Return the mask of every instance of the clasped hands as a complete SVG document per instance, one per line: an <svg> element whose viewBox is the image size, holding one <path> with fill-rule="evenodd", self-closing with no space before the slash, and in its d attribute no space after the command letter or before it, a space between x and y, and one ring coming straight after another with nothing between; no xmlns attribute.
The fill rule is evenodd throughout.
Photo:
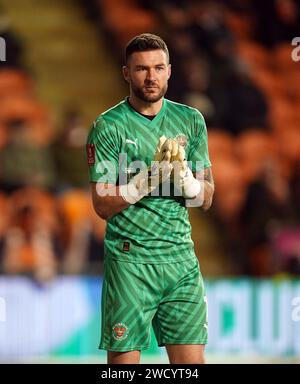
<svg viewBox="0 0 300 384"><path fill-rule="evenodd" d="M161 136L158 143L152 164L149 168L140 172L132 178L128 184L120 187L120 193L124 200L131 204L134 204L142 198L150 193L162 183L170 178L177 189L181 191L182 196L185 198L193 198L201 192L201 184L193 175L191 170L188 166L185 156L185 149L174 139L168 138L164 136Z"/></svg>

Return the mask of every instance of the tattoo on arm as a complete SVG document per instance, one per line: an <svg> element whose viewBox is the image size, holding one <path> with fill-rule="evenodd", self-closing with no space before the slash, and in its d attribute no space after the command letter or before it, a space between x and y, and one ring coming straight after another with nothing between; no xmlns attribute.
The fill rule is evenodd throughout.
<svg viewBox="0 0 300 384"><path fill-rule="evenodd" d="M214 192L214 182L211 170L211 168L206 168L204 171L204 199L202 207L205 211L209 209L210 208L212 204L212 200Z"/></svg>
<svg viewBox="0 0 300 384"><path fill-rule="evenodd" d="M204 169L204 180L212 184L214 184L213 177L212 175L211 168L208 168Z"/></svg>
<svg viewBox="0 0 300 384"><path fill-rule="evenodd" d="M202 194L203 202L201 208L205 211L206 211L211 207L213 198L214 191L215 187L214 186L214 182L212 172L210 166L209 168L205 168L202 172L198 173L194 173L194 176L202 183L203 187L203 196Z"/></svg>

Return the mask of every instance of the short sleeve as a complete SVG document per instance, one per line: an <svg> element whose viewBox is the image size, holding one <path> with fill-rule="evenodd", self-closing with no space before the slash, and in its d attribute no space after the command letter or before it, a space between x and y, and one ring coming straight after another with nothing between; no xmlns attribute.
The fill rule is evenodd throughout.
<svg viewBox="0 0 300 384"><path fill-rule="evenodd" d="M208 145L207 130L204 118L199 111L195 110L194 119L194 130L192 142L190 148L187 161L189 161L193 172L199 171L199 167L203 168L207 168L211 166L211 163L209 158Z"/></svg>
<svg viewBox="0 0 300 384"><path fill-rule="evenodd" d="M116 185L118 177L119 155L119 142L115 126L109 126L101 116L93 124L88 135L86 147L87 155L87 161L89 172L89 180L92 182L100 182L112 184Z"/></svg>

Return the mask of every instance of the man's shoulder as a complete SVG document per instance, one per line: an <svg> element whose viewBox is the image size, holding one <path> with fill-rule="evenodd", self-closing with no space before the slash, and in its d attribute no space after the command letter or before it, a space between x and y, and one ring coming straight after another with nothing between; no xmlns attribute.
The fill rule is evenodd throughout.
<svg viewBox="0 0 300 384"><path fill-rule="evenodd" d="M177 113L182 114L188 117L193 118L197 117L203 119L203 116L199 110L195 108L185 104L177 102L167 99L165 99L169 110L173 111Z"/></svg>
<svg viewBox="0 0 300 384"><path fill-rule="evenodd" d="M94 122L95 125L98 125L102 123L108 125L112 125L110 124L114 123L123 116L127 109L125 100L122 100L117 104L110 108L106 110L97 116Z"/></svg>
<svg viewBox="0 0 300 384"><path fill-rule="evenodd" d="M101 137L108 136L112 136L116 137L118 129L116 125L116 122L121 119L123 114L122 110L124 107L124 101L121 102L101 113L95 118L90 128L88 136L88 142L97 139L97 141L101 135Z"/></svg>

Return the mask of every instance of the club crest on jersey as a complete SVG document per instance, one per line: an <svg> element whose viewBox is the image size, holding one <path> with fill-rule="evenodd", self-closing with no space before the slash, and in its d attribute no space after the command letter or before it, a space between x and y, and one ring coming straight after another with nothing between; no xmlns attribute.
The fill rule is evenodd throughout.
<svg viewBox="0 0 300 384"><path fill-rule="evenodd" d="M112 328L112 334L114 338L115 339L120 341L126 339L128 335L128 327L123 323L116 323Z"/></svg>
<svg viewBox="0 0 300 384"><path fill-rule="evenodd" d="M186 147L187 143L187 139L186 135L182 134L180 134L176 136L175 139L179 145L180 145L184 148Z"/></svg>

